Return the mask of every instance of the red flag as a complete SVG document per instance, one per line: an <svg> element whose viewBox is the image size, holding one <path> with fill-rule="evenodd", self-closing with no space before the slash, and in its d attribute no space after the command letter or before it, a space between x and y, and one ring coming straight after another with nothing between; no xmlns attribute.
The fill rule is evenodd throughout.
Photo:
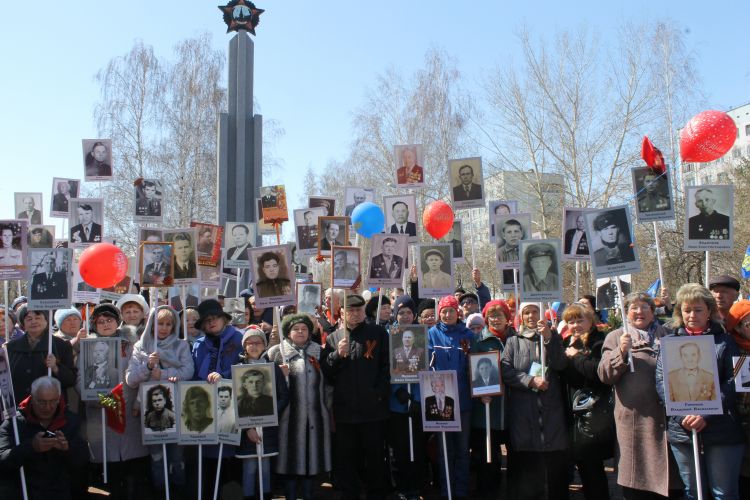
<svg viewBox="0 0 750 500"><path fill-rule="evenodd" d="M654 172L659 175L663 174L665 171L665 164L663 156L660 150L654 146L648 137L644 135L641 154L642 158L650 168Z"/></svg>
<svg viewBox="0 0 750 500"><path fill-rule="evenodd" d="M119 383L111 393L111 396L115 403L115 404L105 406L107 426L117 433L122 434L125 432L126 403L124 398L123 389L123 384Z"/></svg>

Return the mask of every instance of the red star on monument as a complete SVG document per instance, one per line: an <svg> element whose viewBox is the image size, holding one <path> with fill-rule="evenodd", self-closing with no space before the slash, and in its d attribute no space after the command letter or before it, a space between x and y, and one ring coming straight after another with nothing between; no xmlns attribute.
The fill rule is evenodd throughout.
<svg viewBox="0 0 750 500"><path fill-rule="evenodd" d="M260 15L264 12L264 9L258 9L252 2L244 0L232 0L224 6L217 6L223 13L223 21L228 25L227 32L245 30L256 36L255 28L258 24Z"/></svg>

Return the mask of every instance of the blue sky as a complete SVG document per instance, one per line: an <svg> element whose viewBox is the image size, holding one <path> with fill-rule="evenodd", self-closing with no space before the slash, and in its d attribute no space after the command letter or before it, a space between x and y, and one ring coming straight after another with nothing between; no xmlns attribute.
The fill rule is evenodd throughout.
<svg viewBox="0 0 750 500"><path fill-rule="evenodd" d="M330 158L344 158L351 136L351 117L376 76L390 65L407 73L421 65L426 51L436 46L454 57L469 89L475 85L483 71L519 58L515 31L525 23L536 36L548 36L559 30L587 25L605 38L623 21L649 18L670 20L687 34L686 39L703 82L709 108L724 109L750 102L750 64L746 56L749 43L745 16L736 7L722 11L719 5L693 1L646 2L634 0L615 7L616 2L504 2L485 0L465 2L426 1L372 2L333 0L315 2L259 0L257 7L265 9L255 40L255 92L265 117L276 119L287 133L277 144L276 153L284 162L283 177L299 179L308 165L322 168ZM92 76L112 58L126 53L138 39L154 47L159 56L170 57L175 42L209 31L215 47L225 51L229 38L215 1L160 2L140 0L114 3L89 0L78 0L64 3L31 5L27 2L4 2L0 8L0 41L3 69L0 81L0 165L5 179L0 185L0 219L13 216L13 191L43 191L46 223L52 176L81 178L81 138L96 136L92 112L99 90ZM296 205L300 186L288 182L291 203Z"/></svg>

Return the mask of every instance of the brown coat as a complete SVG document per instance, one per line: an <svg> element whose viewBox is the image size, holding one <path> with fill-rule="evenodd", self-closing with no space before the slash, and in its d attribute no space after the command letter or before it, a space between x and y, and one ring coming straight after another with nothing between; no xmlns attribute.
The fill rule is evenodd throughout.
<svg viewBox="0 0 750 500"><path fill-rule="evenodd" d="M655 386L656 350L646 339L634 341L631 350L634 368L632 373L626 360L622 356L619 346L622 328L608 334L603 345L602 356L598 369L598 375L603 382L615 386L615 417L618 447L618 484L625 487L653 492L667 497L670 486L678 489L681 484L674 460L668 450L665 410L658 397ZM659 325L654 332L658 349L658 339L670 332Z"/></svg>

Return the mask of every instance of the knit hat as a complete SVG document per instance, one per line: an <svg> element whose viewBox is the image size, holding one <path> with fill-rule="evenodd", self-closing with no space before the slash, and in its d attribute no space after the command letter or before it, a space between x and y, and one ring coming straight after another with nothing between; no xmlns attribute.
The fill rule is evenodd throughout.
<svg viewBox="0 0 750 500"><path fill-rule="evenodd" d="M18 320L18 324L23 331L24 327L24 321L29 312L35 312L43 315L49 322L48 311L46 310L37 310L29 309L27 305L23 304L17 312Z"/></svg>
<svg viewBox="0 0 750 500"><path fill-rule="evenodd" d="M441 310L446 307L455 309L458 313L459 305L457 299L453 295L449 295L443 297L438 304L437 316L439 319Z"/></svg>
<svg viewBox="0 0 750 500"><path fill-rule="evenodd" d="M202 330L202 321L209 316L218 316L226 318L227 322L231 322L232 316L223 310L223 308L218 300L214 299L207 299L198 304L197 310L199 314L199 318L194 325L196 329Z"/></svg>
<svg viewBox="0 0 750 500"><path fill-rule="evenodd" d="M729 310L726 320L727 332L733 333L735 328L750 312L750 300L741 300L734 303Z"/></svg>
<svg viewBox="0 0 750 500"><path fill-rule="evenodd" d="M511 321L511 311L509 306L504 300L496 299L498 300L493 300L487 303L482 310L482 315L486 322L488 312L490 308L500 307L504 314L507 321Z"/></svg>
<svg viewBox="0 0 750 500"><path fill-rule="evenodd" d="M458 303L461 304L466 299L473 299L474 302L478 304L479 302L478 297L475 293L467 292L462 294L461 294L458 299Z"/></svg>
<svg viewBox="0 0 750 500"><path fill-rule="evenodd" d="M412 312L416 314L416 305L413 299L408 295L405 294L398 297L394 302L392 306L393 311L397 314L399 310L403 307L409 308Z"/></svg>
<svg viewBox="0 0 750 500"><path fill-rule="evenodd" d="M251 325L245 329L245 331L242 337L242 345L244 350L245 341L252 337L258 337L262 339L264 346L264 351L267 347L267 339L265 333L256 325Z"/></svg>
<svg viewBox="0 0 750 500"><path fill-rule="evenodd" d="M58 309L54 315L54 319L55 323L59 328L66 319L71 316L75 316L82 321L82 316L78 310L73 308L68 309Z"/></svg>
<svg viewBox="0 0 750 500"><path fill-rule="evenodd" d="M118 325L121 321L120 311L115 305L108 303L104 303L96 306L90 316L89 321L90 329L96 332L95 326L97 317L104 315L113 317Z"/></svg>
<svg viewBox="0 0 750 500"><path fill-rule="evenodd" d="M27 304L28 300L26 296L18 296L11 304L11 310L15 311L17 306L21 304Z"/></svg>
<svg viewBox="0 0 750 500"><path fill-rule="evenodd" d="M465 323L467 328L471 329L473 327L478 326L485 327L485 322L481 314L477 313L471 313L467 318Z"/></svg>
<svg viewBox="0 0 750 500"><path fill-rule="evenodd" d="M376 311L378 307L379 296L373 295L366 304L365 309L366 316L371 317L375 317ZM382 298L381 308L383 304L384 305L390 305L391 303L390 299L383 295Z"/></svg>
<svg viewBox="0 0 750 500"><path fill-rule="evenodd" d="M144 315L149 314L150 309L148 304L143 296L139 294L125 294L116 302L116 307L121 311L125 304L130 303L135 303L141 307L143 311Z"/></svg>
<svg viewBox="0 0 750 500"><path fill-rule="evenodd" d="M308 335L312 335L313 329L314 328L311 320L309 316L306 314L299 313L301 314L294 314L286 316L283 319L281 325L282 336L287 339L291 330L293 326L300 323L305 324L308 328Z"/></svg>
<svg viewBox="0 0 750 500"><path fill-rule="evenodd" d="M420 317L425 310L430 309L434 309L435 307L435 301L432 299L421 299L417 308L417 317Z"/></svg>
<svg viewBox="0 0 750 500"><path fill-rule="evenodd" d="M539 308L539 303L535 302L521 302L519 310L519 314L523 314L524 309L527 307L536 307L539 312L541 313L540 306Z"/></svg>

